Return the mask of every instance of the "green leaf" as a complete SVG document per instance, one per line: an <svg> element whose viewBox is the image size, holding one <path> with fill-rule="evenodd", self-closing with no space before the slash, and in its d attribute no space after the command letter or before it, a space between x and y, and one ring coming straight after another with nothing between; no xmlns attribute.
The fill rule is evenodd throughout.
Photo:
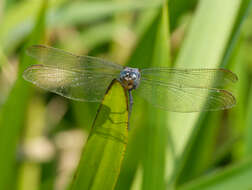
<svg viewBox="0 0 252 190"><path fill-rule="evenodd" d="M90 49L92 49L99 45L111 42L112 38L113 40L114 35L116 32L120 32L120 28L122 31L122 29L128 27L124 24L118 24L113 22L109 22L107 23L98 25L90 28L86 30L80 35L80 39L78 40L81 40L82 44L85 44L85 48Z"/></svg>
<svg viewBox="0 0 252 190"><path fill-rule="evenodd" d="M233 0L235 1L224 0L220 1L216 0L209 1L207 0L200 1L192 22L188 33L176 62L176 67L191 68L215 68L220 66L223 57L225 53L226 47L234 25L236 17L239 11L241 0ZM181 170L187 157L187 155L194 140L197 130L196 123L204 118L204 113L189 113L185 114L173 113L170 116L172 119L170 123L171 127L171 134L175 147L175 155L180 158L177 163L178 163L177 167L175 166L177 175Z"/></svg>
<svg viewBox="0 0 252 190"><path fill-rule="evenodd" d="M167 137L168 139L167 130L167 125L168 112L154 107L148 104L147 115L148 113L148 119L146 123L146 145L145 143L146 154L143 159L143 180L142 189L147 190L151 190L160 189L158 190L166 189L165 175L166 161L166 155ZM169 67L170 65L169 33L168 10L167 5L164 5L162 9L160 9L160 14L157 18L158 25L156 29L157 31L153 45L154 48L152 54L151 67Z"/></svg>
<svg viewBox="0 0 252 190"><path fill-rule="evenodd" d="M189 0L191 1L185 0L170 0L168 1L169 5L170 9L169 8L170 27L171 31L173 31L177 26L179 22L179 20L183 14L184 14L194 8L195 6L198 2L198 0Z"/></svg>
<svg viewBox="0 0 252 190"><path fill-rule="evenodd" d="M248 16L249 11L251 10L252 4L252 0L243 0L241 3L238 15L237 14L236 20L234 24L234 25L232 33L230 37L229 43L227 46L226 50L225 55L223 58L222 65L225 67L231 57L231 53L233 53L236 43L240 36L240 34L243 24L245 20Z"/></svg>
<svg viewBox="0 0 252 190"><path fill-rule="evenodd" d="M26 37L31 33L33 29L36 24L36 15L39 13L40 9L40 4L43 3L43 0L38 0L40 1L24 1L14 4L10 9L6 10L1 23L0 36L0 43L4 51L8 56L10 52L11 52L15 50L20 42L22 42L24 39ZM53 12L53 8L57 7L62 4L65 0L58 0L56 1L50 1L48 7Z"/></svg>
<svg viewBox="0 0 252 190"><path fill-rule="evenodd" d="M240 41L239 39L239 46L237 50L232 58L232 62L234 63L234 70L239 77L239 82L236 86L235 91L234 89L234 94L236 94L237 104L234 108L235 109L230 110L230 114L228 115L228 119L230 122L230 131L229 133L232 133L233 138L235 138L239 140L239 141L233 143L231 152L233 161L234 160L239 160L243 158L245 151L244 141L245 139L243 138L246 126L246 115L248 104L247 100L248 96L248 88L249 84L248 82L249 74L244 57L244 51L246 51L245 42L242 36ZM227 133L228 134L228 130Z"/></svg>
<svg viewBox="0 0 252 190"><path fill-rule="evenodd" d="M143 189L165 189L165 149L167 141L167 127L166 123L167 119L167 111L157 109L150 105L142 104L142 98L136 97L133 105L130 136L129 145L126 154L126 158L123 163L122 170L117 184L116 189L121 190L130 189L137 171L140 161L143 161L143 175L139 178L142 182L135 182L142 185ZM168 10L165 4L164 4L162 9L157 10L157 14L152 14L153 17L148 17L151 21L149 25L141 37L129 61L129 65L133 67L144 68L153 66L160 67L169 66L170 62L169 41L169 33Z"/></svg>
<svg viewBox="0 0 252 190"><path fill-rule="evenodd" d="M147 118L143 109L143 104L139 103L138 99L134 97L134 103L131 116L131 127L129 139L129 145L128 145L124 161L123 160L122 170L120 174L116 188L118 190L126 190L130 189L134 179L140 160L143 156L144 149L145 147L145 143L148 142L145 136L146 132L144 118ZM151 22L144 34L143 34L131 56L129 62L129 66L141 68L142 67L148 67L151 63L153 48L152 44L155 39L157 31L156 31L158 26L159 20L157 15L153 18L149 18L154 22Z"/></svg>
<svg viewBox="0 0 252 190"><path fill-rule="evenodd" d="M24 48L20 60L20 66L19 71L18 78L13 87L8 98L2 107L0 114L0 155L5 155L0 157L0 170L5 172L0 172L0 189L13 189L13 185L15 185L13 176L16 169L15 167L16 157L16 148L19 137L24 120L25 116L25 113L30 93L30 86L25 82L21 76L23 71L28 65L32 64L32 60L25 55L25 51L26 47L30 45L35 43L39 43L44 36L45 26L45 13L47 9L47 1L43 1L41 9L37 19L36 25L31 33L29 41Z"/></svg>
<svg viewBox="0 0 252 190"><path fill-rule="evenodd" d="M246 117L247 120L246 125L247 129L246 127L245 145L245 154L251 156L252 154L252 116L251 118L252 112L252 84L250 84L249 100L248 105L248 109Z"/></svg>
<svg viewBox="0 0 252 190"><path fill-rule="evenodd" d="M68 4L62 8L60 5L64 4L66 0L57 0L51 2L49 6L50 10L48 11L47 18L47 22L48 28L63 27L72 26L77 24L81 24L94 22L122 12L142 10L155 8L160 7L163 1L161 0L154 1L148 0L136 2L134 1L125 2L105 1L94 2L90 1L82 2L72 2ZM30 2L17 4L6 13L2 24L1 22L0 37L0 43L5 51L9 53L14 50L19 43L27 36L33 27L34 21L35 16L39 9L37 1L28 1Z"/></svg>
<svg viewBox="0 0 252 190"><path fill-rule="evenodd" d="M179 183L183 183L201 174L210 167L218 160L214 149L216 149L216 143L220 126L221 112L213 112L211 113L207 113L205 118L201 117L201 121L197 123L195 135L194 139L192 142L191 149L186 158L186 162L180 177ZM245 55L239 55L246 50L244 49L240 50L242 46L238 46L235 48L235 52L233 51L238 37L240 37L241 27L247 14L248 9L250 8L249 3L252 1L243 1L239 10L239 13L232 29L232 34L229 39L224 55L221 62L221 65L229 66L232 65L236 65L241 68L243 66L241 57ZM243 103L245 99L244 89L247 89L246 85L241 81L246 81L246 72L244 68L242 71L237 72L237 70L233 70L239 77L239 83L235 85L239 88L235 94L237 95L237 101L240 104L231 110L231 113L236 110L237 110L235 114L232 114L232 124L239 126L244 126L244 110L243 108L245 103ZM236 136L229 141L233 143L228 143L230 146L234 144L234 140L241 134L241 130L235 132ZM225 147L224 151L228 150ZM233 56L231 58L231 51ZM241 86L242 88L238 87ZM219 154L222 155L223 153Z"/></svg>
<svg viewBox="0 0 252 190"><path fill-rule="evenodd" d="M55 19L54 23L63 24L63 25L68 24L74 24L90 22L94 21L98 19L104 18L108 16L112 16L113 14L120 13L128 11L133 11L146 9L151 8L160 7L164 1L160 0L154 1L149 0L145 0L143 1L128 1L122 2L110 1L90 2L92 1L82 2L76 2L71 4L61 11L57 12L56 14L54 19Z"/></svg>
<svg viewBox="0 0 252 190"><path fill-rule="evenodd" d="M251 189L252 185L252 161L250 158L249 160L231 167L217 172L211 175L206 176L198 179L182 186L177 189L182 190L218 190L226 190L224 189L232 190L243 189L243 190L247 189Z"/></svg>
<svg viewBox="0 0 252 190"><path fill-rule="evenodd" d="M45 105L43 101L42 101L40 97L34 97L28 107L28 116L27 120L26 125L27 126L24 132L24 137L22 140L22 148L26 150L23 151L29 151L29 148L26 148L32 144L43 135L45 125L44 121L46 121L45 118ZM41 177L40 179L41 171L41 165L37 162L40 161L48 161L46 160L38 160L38 158L34 157L30 157L30 161L29 159L29 155L26 155L26 159L20 164L19 169L18 183L17 188L19 190L34 189L38 189L39 185L40 187L40 183Z"/></svg>
<svg viewBox="0 0 252 190"><path fill-rule="evenodd" d="M0 68L3 68L1 67L8 63L8 61L1 48L0 46Z"/></svg>
<svg viewBox="0 0 252 190"><path fill-rule="evenodd" d="M250 22L249 19L243 26L242 24L245 19L248 15L248 13L251 9L252 4L252 0L243 0L239 14L236 22L236 26L237 30L242 30L242 35L238 35L239 31L234 30L233 34L234 38L232 39L239 39L239 49L236 54L235 59L235 66L234 64L235 71L239 77L239 82L235 90L235 94L237 95L237 100L238 104L235 108L231 110L231 115L230 113L229 120L233 122L231 122L232 132L238 137L246 137L241 139L233 145L232 155L233 159L240 159L244 157L249 155L247 151L249 147L247 147L248 137L252 134L248 134L250 126L245 121L250 117L246 117L249 111L248 108L248 90L250 85L248 78L250 77L250 73L248 69L247 63L246 56L249 51L246 41L248 41L250 37L246 36L251 30L248 31L248 27ZM235 40L230 39L230 43ZM232 51L227 52L232 54Z"/></svg>
<svg viewBox="0 0 252 190"><path fill-rule="evenodd" d="M128 140L128 100L126 91L117 80L114 80L109 88L99 109L87 142L84 148L75 178L73 179L72 190L88 189L92 190L109 189L113 189L116 183L120 171L121 165Z"/></svg>

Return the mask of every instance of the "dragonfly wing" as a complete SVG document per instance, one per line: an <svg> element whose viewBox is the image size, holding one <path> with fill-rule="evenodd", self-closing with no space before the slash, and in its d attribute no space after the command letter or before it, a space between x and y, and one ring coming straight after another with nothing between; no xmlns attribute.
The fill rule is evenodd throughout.
<svg viewBox="0 0 252 190"><path fill-rule="evenodd" d="M36 45L29 47L27 50L27 54L36 59L45 65L62 69L70 70L74 70L96 72L100 72L104 74L109 74L117 72L122 70L123 66L104 60L99 58L87 56L78 56L62 50L55 48L43 45Z"/></svg>
<svg viewBox="0 0 252 190"><path fill-rule="evenodd" d="M165 68L149 68L145 69L141 69L141 77L144 79L158 81L171 84L187 86L188 87L194 87L213 88L217 88L225 86L228 83L232 83L237 81L238 79L236 75L230 71L225 69L185 69Z"/></svg>
<svg viewBox="0 0 252 190"><path fill-rule="evenodd" d="M175 85L174 84L164 83L146 80L143 79L140 84L137 90L140 95L154 106L170 111L179 112L189 112L208 111L212 111L226 109L230 108L235 105L236 101L234 97L231 93L227 91L214 88L206 88Z"/></svg>
<svg viewBox="0 0 252 190"><path fill-rule="evenodd" d="M87 73L65 70L61 69L47 66L43 65L33 65L25 70L23 75L26 80L42 88L63 96L72 99L82 101L101 102L104 95L108 87L111 82L115 77L112 75L105 75L99 74L95 75Z"/></svg>
<svg viewBox="0 0 252 190"><path fill-rule="evenodd" d="M71 99L85 101L101 101L111 81L115 78L117 78L123 66L119 65L100 59L92 57L86 56L77 56L72 54L55 48L49 47L42 45L36 45L28 48L27 53L31 56L35 58L43 64L38 65L34 65L30 67L24 72L23 77L27 80L42 88L66 97Z"/></svg>

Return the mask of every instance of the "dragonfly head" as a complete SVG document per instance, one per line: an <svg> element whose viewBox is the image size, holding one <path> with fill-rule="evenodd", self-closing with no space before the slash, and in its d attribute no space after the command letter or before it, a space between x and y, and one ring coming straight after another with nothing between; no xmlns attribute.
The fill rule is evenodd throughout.
<svg viewBox="0 0 252 190"><path fill-rule="evenodd" d="M139 69L135 68L125 67L120 73L120 77L119 79L123 86L128 90L136 89L138 86L140 82L140 77L141 77Z"/></svg>

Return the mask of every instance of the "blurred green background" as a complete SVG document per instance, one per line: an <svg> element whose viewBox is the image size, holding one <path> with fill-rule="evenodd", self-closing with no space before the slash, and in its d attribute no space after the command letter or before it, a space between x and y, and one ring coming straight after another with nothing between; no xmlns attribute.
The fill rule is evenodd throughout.
<svg viewBox="0 0 252 190"><path fill-rule="evenodd" d="M131 119L128 142L121 168L119 167L114 190L154 190L173 189L186 190L190 189L245 190L252 189L252 23L251 0L133 0L82 0L1 0L0 5L0 170L0 190L48 190L53 189L60 190L67 189L71 182L98 108L99 103L87 103L71 101L40 89L23 80L22 73L27 66L37 63L25 54L25 49L34 44L44 44L63 49L76 54L100 57L121 64L139 68L150 67L213 68L220 67L230 69L238 75L239 79L238 83L230 87L237 98L237 106L229 110L199 113L173 113L158 109L146 104L141 98L136 97ZM104 176L108 175L104 170Z"/></svg>

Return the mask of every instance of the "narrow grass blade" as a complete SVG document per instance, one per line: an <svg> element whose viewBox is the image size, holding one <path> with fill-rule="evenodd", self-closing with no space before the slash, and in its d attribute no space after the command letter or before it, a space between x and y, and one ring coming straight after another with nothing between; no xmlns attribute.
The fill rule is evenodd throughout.
<svg viewBox="0 0 252 190"><path fill-rule="evenodd" d="M235 90L234 91L237 97L237 104L235 108L229 111L228 120L230 122L229 131L227 131L227 134L233 134L232 136L237 139L232 146L232 150L230 147L230 151L232 156L232 160L239 160L243 158L244 158L245 154L244 155L245 146L244 141L245 139L243 138L246 128L246 115L248 104L248 89L249 83L248 79L250 76L249 72L247 68L244 54L247 50L245 46L246 41L245 43L242 36L239 44L239 48L240 49L236 48L238 51L234 54L235 56L233 60L234 64L234 67L235 71L239 77L239 82L236 86Z"/></svg>
<svg viewBox="0 0 252 190"><path fill-rule="evenodd" d="M146 152L143 161L143 179L142 190L153 190L157 189L162 190L166 189L165 175L166 171L166 157L167 137L168 139L167 130L167 123L168 113L164 110L158 109L148 104L148 112L145 114L148 114L148 119L146 123L146 141L145 148ZM169 33L168 8L165 4L161 10L160 8L160 14L157 19L158 23L157 31L153 45L154 49L152 53L152 60L151 67L169 67L170 65Z"/></svg>
<svg viewBox="0 0 252 190"><path fill-rule="evenodd" d="M246 129L247 127L246 131L245 142L245 154L249 156L251 156L252 154L252 116L251 118L252 112L252 85L250 85L250 89L249 98L248 107L246 117L247 115Z"/></svg>
<svg viewBox="0 0 252 190"><path fill-rule="evenodd" d="M0 70L2 67L3 66L8 63L8 61L2 50L1 46L0 49Z"/></svg>
<svg viewBox="0 0 252 190"><path fill-rule="evenodd" d="M251 182L252 174L252 161L251 159L239 164L238 164L229 168L219 171L211 175L206 176L198 179L182 186L177 189L182 190L215 190L217 189L222 190L226 189L230 190L245 189L251 189L252 185L252 180Z"/></svg>
<svg viewBox="0 0 252 190"><path fill-rule="evenodd" d="M84 148L75 178L74 177L71 190L90 189L91 190L110 189L114 189L120 171L121 165L128 140L128 101L126 91L117 80L114 80L109 88L99 109L90 134L87 142Z"/></svg>
<svg viewBox="0 0 252 190"><path fill-rule="evenodd" d="M172 32L177 26L181 17L182 16L187 12L194 8L198 2L198 0L189 0L191 1L183 0L169 0L169 8L170 28Z"/></svg>
<svg viewBox="0 0 252 190"><path fill-rule="evenodd" d="M5 155L0 157L0 170L5 172L0 173L0 189L13 189L14 182L14 176L16 156L16 147L20 133L21 128L23 125L25 114L26 109L29 98L30 92L30 88L27 83L23 80L21 76L23 70L29 65L33 62L25 55L25 51L23 50L20 61L20 66L19 71L18 78L13 87L8 98L4 104L1 110L0 115L0 155ZM26 45L24 49L31 44L40 42L44 35L45 17L45 13L47 9L47 1L44 1L43 3L37 19L36 24L30 36L30 40Z"/></svg>
<svg viewBox="0 0 252 190"><path fill-rule="evenodd" d="M235 21L232 33L230 37L229 42L226 49L225 54L223 57L223 60L221 64L222 66L226 66L228 63L231 57L231 53L233 53L233 52L235 48L234 48L237 43L236 43L240 36L240 33L244 22L246 18L247 18L252 6L252 0L243 0L241 3L239 11Z"/></svg>
<svg viewBox="0 0 252 190"><path fill-rule="evenodd" d="M27 126L26 130L24 133L24 138L22 144L22 149L26 152L33 151L35 151L31 148L34 143L38 142L38 139L42 137L43 133L43 130L45 126L45 107L44 103L41 99L40 97L37 97L33 99L29 105L28 111ZM39 160L39 157L35 157L38 155L27 155L24 157L28 157L30 156L30 160L26 160L20 164L19 172L19 176L17 188L19 190L35 189L39 189L40 185L41 169L41 167L38 162L37 164L36 161L42 161L44 160Z"/></svg>

